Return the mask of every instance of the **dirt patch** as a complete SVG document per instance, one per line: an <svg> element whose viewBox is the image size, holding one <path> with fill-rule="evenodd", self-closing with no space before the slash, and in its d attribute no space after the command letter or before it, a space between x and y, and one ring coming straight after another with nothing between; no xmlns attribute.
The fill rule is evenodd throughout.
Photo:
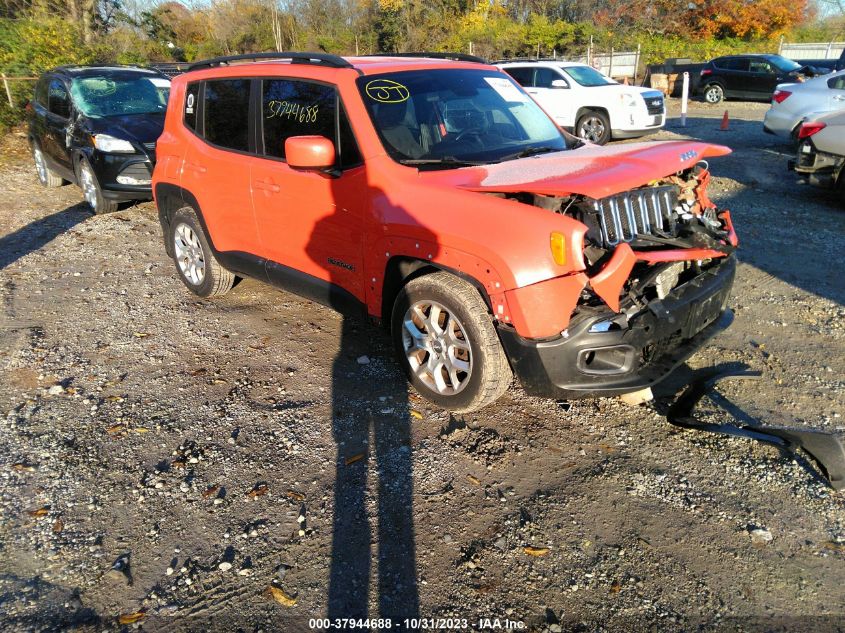
<svg viewBox="0 0 845 633"><path fill-rule="evenodd" d="M219 301L201 301L187 293L165 256L154 205L140 204L107 216L91 216L77 188L42 189L26 159L0 166L0 306L0 456L0 597L6 628L104 630L137 620L150 630L308 630L308 617L457 617L478 630L480 617L517 620L538 631L614 629L834 630L844 614L836 590L845 582L845 516L842 499L793 458L751 441L683 431L669 426L660 411L698 368L744 365L764 372L761 382L725 384L725 396L764 422L842 430L845 408L845 286L838 271L845 228L845 212L828 193L799 185L785 167L790 148L762 131L763 104L693 104L686 129L677 126L677 102L671 102L673 118L657 138L698 138L730 145L735 153L713 162L712 198L732 210L742 243L732 326L661 387L655 405L631 408L611 399L563 403L528 397L516 385L494 406L463 418L449 417L406 390L384 333L250 280ZM724 109L731 111L730 132L718 130Z"/></svg>

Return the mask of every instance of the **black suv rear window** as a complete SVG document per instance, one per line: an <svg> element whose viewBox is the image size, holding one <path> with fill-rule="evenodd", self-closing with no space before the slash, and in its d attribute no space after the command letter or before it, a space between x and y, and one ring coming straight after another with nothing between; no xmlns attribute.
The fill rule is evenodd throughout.
<svg viewBox="0 0 845 633"><path fill-rule="evenodd" d="M208 142L224 148L242 151L249 151L249 115L250 79L226 79L224 80L210 80L205 83L204 108L204 137Z"/></svg>

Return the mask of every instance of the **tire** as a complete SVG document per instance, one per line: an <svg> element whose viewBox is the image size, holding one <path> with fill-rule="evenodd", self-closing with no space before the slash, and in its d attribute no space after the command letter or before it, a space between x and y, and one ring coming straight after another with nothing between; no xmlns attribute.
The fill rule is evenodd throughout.
<svg viewBox="0 0 845 633"><path fill-rule="evenodd" d="M512 372L497 335L487 307L476 288L466 281L445 272L437 272L410 280L399 292L393 307L391 321L391 334L398 359L410 382L420 395L446 410L461 413L475 411L495 401L505 392L511 383ZM432 327L432 313L436 310L433 321L438 327Z"/></svg>
<svg viewBox="0 0 845 633"><path fill-rule="evenodd" d="M233 286L237 278L233 273L222 267L215 257L196 214L192 208L185 207L176 211L171 219L167 237L179 277L192 293L202 297L215 297L225 295Z"/></svg>
<svg viewBox="0 0 845 633"><path fill-rule="evenodd" d="M35 164L36 172L39 181L44 187L53 188L62 186L66 181L49 169L39 143L33 142L32 147L33 159Z"/></svg>
<svg viewBox="0 0 845 633"><path fill-rule="evenodd" d="M95 174L87 159L81 158L77 166L78 182L81 189L82 189L85 200L89 205L95 214L103 214L117 211L118 205L117 201L109 200L104 197Z"/></svg>
<svg viewBox="0 0 845 633"><path fill-rule="evenodd" d="M709 84L704 88L703 93L704 99L707 103L714 104L722 102L725 98L724 91L721 85L717 84Z"/></svg>
<svg viewBox="0 0 845 633"><path fill-rule="evenodd" d="M580 138L598 145L604 145L611 139L611 128L608 116L603 112L596 110L588 110L577 119L575 130L575 134Z"/></svg>

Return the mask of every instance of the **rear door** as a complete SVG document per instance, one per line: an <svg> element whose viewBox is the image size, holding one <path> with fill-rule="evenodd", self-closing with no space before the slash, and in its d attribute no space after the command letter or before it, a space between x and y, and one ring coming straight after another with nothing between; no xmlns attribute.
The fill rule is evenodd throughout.
<svg viewBox="0 0 845 633"><path fill-rule="evenodd" d="M185 126L200 138L188 143L182 167L181 186L197 198L214 249L242 259L246 253L252 255L259 251L258 235L250 197L250 164L255 147L253 135L250 130L251 78L225 78L192 83L187 86L184 108Z"/></svg>
<svg viewBox="0 0 845 633"><path fill-rule="evenodd" d="M65 177L74 180L69 147L72 133L71 127L72 109L69 87L61 78L51 77L48 84L47 110L44 122L44 132L42 149L51 165Z"/></svg>
<svg viewBox="0 0 845 633"><path fill-rule="evenodd" d="M352 130L335 86L310 80L276 77L259 80L260 97L257 101L257 136L260 158L252 164L250 188L260 239L260 254L267 259L267 272L272 282L336 308L337 289L341 288L363 302L365 298L362 273L363 247L363 212L367 188L365 171ZM293 136L322 136L333 141L336 149L335 174L289 168L285 158L285 141Z"/></svg>
<svg viewBox="0 0 845 633"><path fill-rule="evenodd" d="M729 97L738 97L743 98L748 95L748 89L747 84L749 77L748 69L749 65L748 58L727 58L719 61L719 67L723 69L721 73L725 87L725 94Z"/></svg>
<svg viewBox="0 0 845 633"><path fill-rule="evenodd" d="M845 109L845 74L841 74L827 80L828 94L828 108L831 110L841 110Z"/></svg>

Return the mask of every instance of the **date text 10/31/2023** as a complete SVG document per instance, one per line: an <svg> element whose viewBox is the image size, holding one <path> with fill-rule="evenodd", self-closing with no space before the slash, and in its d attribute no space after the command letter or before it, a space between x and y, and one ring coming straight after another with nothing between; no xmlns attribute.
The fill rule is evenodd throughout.
<svg viewBox="0 0 845 633"><path fill-rule="evenodd" d="M471 629L480 631L493 630L526 630L525 622L505 618L491 617L483 617L475 620L470 620L466 618L417 618L398 620L394 620L390 618L356 619L352 618L313 618L308 620L309 628L316 630L358 630L362 629L383 630L399 629L404 630L462 630Z"/></svg>

